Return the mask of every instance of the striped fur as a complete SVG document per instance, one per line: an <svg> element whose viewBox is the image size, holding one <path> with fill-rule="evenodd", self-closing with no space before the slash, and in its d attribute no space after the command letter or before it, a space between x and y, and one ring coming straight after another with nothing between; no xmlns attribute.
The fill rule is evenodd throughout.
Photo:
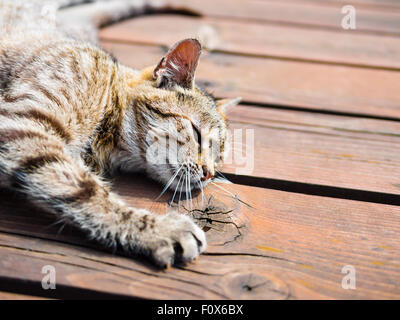
<svg viewBox="0 0 400 320"><path fill-rule="evenodd" d="M179 174L169 187L176 190L191 189L208 183L201 179L206 172L214 174L215 162L221 158L220 154L210 156L208 148L200 145L214 138L223 146L226 136L226 124L217 107L217 101L194 85L192 77L181 75L185 85L168 81L170 74L184 70L164 70L162 82L154 76L154 66L141 71L133 70L121 65L113 58L95 45L72 37L54 25L39 26L22 33L23 19L30 15L11 10L11 19L0 34L0 185L24 193L32 203L57 214L60 219L74 224L89 233L90 237L110 246L121 244L126 250L147 254L160 266L168 266L179 258L184 262L191 261L206 249L205 235L188 217L174 213L159 216L142 209L130 208L115 194L111 192L103 177L117 171L145 171L152 178L167 184L180 167L192 174L185 187L178 185ZM163 141L178 149L182 157L175 163L167 155L165 163L155 163L148 151ZM144 8L144 1L126 1L125 4L140 9ZM0 1L3 17L11 7L9 2ZM183 43L197 50L197 42L189 40ZM94 3L95 7L85 6L92 14L100 4ZM180 256L175 252L176 244L181 247ZM160 83L169 83L164 88Z"/></svg>

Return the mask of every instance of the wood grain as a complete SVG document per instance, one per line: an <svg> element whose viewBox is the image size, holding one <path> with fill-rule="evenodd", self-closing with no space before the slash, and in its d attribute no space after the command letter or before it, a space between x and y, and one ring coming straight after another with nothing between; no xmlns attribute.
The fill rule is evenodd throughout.
<svg viewBox="0 0 400 320"><path fill-rule="evenodd" d="M319 0L303 1L272 1L268 0L260 1L256 0L243 2L242 0L191 0L190 2L183 0L173 0L169 2L174 6L181 8L188 8L204 16L215 16L219 18L229 18L230 20L241 19L249 21L256 21L260 23L276 23L282 25L294 25L302 27L327 28L342 31L341 22L344 16L341 12L342 7L350 3L342 1L323 1ZM399 3L394 0L385 2L379 1L353 1L349 4L355 6L357 23L355 32L364 32L400 35L400 18ZM365 4L374 4L371 6L365 6ZM379 10L384 8L393 10ZM382 2L385 6L381 6Z"/></svg>
<svg viewBox="0 0 400 320"><path fill-rule="evenodd" d="M99 36L104 40L108 40L161 45L169 46L182 39L190 37L199 38L207 48L213 50L251 55L333 63L400 69L400 63L398 57L400 53L400 46L398 38L373 35L357 34L343 29L339 32L319 29L308 29L275 25L266 25L213 18L197 18L178 15L150 15L136 18L102 29ZM400 13L398 19L400 31Z"/></svg>
<svg viewBox="0 0 400 320"><path fill-rule="evenodd" d="M400 4L398 0L352 0L352 4L358 6L362 7L366 7L375 10L399 10L400 8ZM348 4L348 2L344 0L305 0L307 2L309 2L319 4L338 4L343 6ZM304 3L304 0L298 0L294 0L292 1L299 2L303 2ZM261 0L264 1L272 1L270 0Z"/></svg>
<svg viewBox="0 0 400 320"><path fill-rule="evenodd" d="M39 232L53 220L49 217L40 216L40 212L18 206L9 193L1 191L0 226L0 277L31 280L40 283L43 276L40 271L44 264L51 264L57 268L57 285L142 298L195 299L272 299L368 298L389 299L400 298L400 258L399 253L400 207L297 194L236 185L222 185L238 197L250 204L253 208L242 205L221 193L214 187L208 188L208 196L213 195L214 199L208 211L211 222L207 235L210 244L206 254L201 257L197 263L181 268L174 268L166 272L158 271L142 260L118 256L97 250L81 236L67 228L57 235L57 228L47 228L45 232ZM132 203L141 203L142 207L151 207L155 186L151 183L147 184L135 176L127 175L116 180L116 190ZM357 290L345 290L340 286L344 275L340 272L345 264L356 267ZM230 219L221 224L211 213L222 208L234 210L227 215ZM15 234L37 236L41 238L23 237ZM139 189L143 191L140 197L134 193ZM202 202L194 202L195 209Z"/></svg>
<svg viewBox="0 0 400 320"><path fill-rule="evenodd" d="M17 293L3 292L0 291L0 300L44 300L45 298L38 297L34 296L18 294Z"/></svg>
<svg viewBox="0 0 400 320"><path fill-rule="evenodd" d="M228 158L229 164L225 164L223 171L242 175L254 176L353 189L395 194L400 195L400 186L398 178L400 174L400 155L397 147L400 143L400 123L396 122L328 115L312 114L305 112L274 110L259 107L245 106L239 106L228 115L232 135L235 129L243 130L238 132L238 141L233 141L232 147L235 151ZM246 164L241 159L242 155L247 157Z"/></svg>
<svg viewBox="0 0 400 320"><path fill-rule="evenodd" d="M197 74L198 82L219 97L235 97L240 96L246 101L269 104L347 113L356 113L381 117L392 117L400 119L400 95L394 93L400 92L400 72L377 70L299 62L211 53L202 55ZM152 46L124 44L102 41L102 46L117 57L124 64L134 68L143 68L147 66L157 64L165 52L160 47Z"/></svg>
<svg viewBox="0 0 400 320"><path fill-rule="evenodd" d="M80 298L102 297L169 299L400 299L400 206L332 198L231 184L220 184L207 186L204 199L201 193L195 194L191 209L187 200L168 206L172 193L155 200L163 187L142 176L126 174L115 179L114 188L130 205L147 209L162 214L172 209L192 216L206 233L209 247L196 263L162 272L141 257L128 257L119 252L113 253L88 240L84 233L72 227L58 224L54 217L30 206L22 196L0 189L0 280L16 284L18 294L0 285L0 299L33 299L32 289L39 296L52 296L41 291L42 269L43 265L54 265L57 273L57 291ZM172 45L175 36L186 36L178 29L199 28L203 22L216 29L223 40L215 49L236 54L208 53L202 57L197 80L218 96L242 96L247 101L262 105L286 106L304 111L279 110L246 105L240 106L229 115L231 128L255 130L255 166L251 176L255 178L270 178L337 187L398 194L400 186L396 179L400 172L397 148L400 136L399 122L363 118L359 115L400 119L400 73L393 71L379 70L374 67L398 69L398 44L392 45L394 37L379 37L363 34L332 32L327 29L336 28L337 6L341 1L331 0L329 4L321 4L318 0L281 2L275 1L246 1L246 7L240 1L195 1L189 5L211 18L181 18L169 29L170 20L153 20L161 17L145 17L104 30L102 45L130 67L140 68L157 63L165 51L160 45ZM359 32L399 34L397 12L384 9L397 4L390 0L385 0L378 11L371 12L375 0L357 0L365 4L359 11ZM342 267L351 265L356 270L356 290L342 289ZM304 109L347 114L359 114L355 117L312 113ZM148 45L116 43L121 41L144 42ZM236 165L224 166L227 172L236 172ZM241 18L242 22L227 21L227 17ZM352 67L348 64L365 65L369 68ZM271 57L249 57L248 54ZM282 33L282 38L277 38L275 33Z"/></svg>

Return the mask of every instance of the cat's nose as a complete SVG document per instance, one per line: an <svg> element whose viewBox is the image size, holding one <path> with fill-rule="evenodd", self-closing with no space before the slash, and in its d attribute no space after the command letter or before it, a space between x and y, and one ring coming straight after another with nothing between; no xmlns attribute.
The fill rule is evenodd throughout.
<svg viewBox="0 0 400 320"><path fill-rule="evenodd" d="M203 173L203 177L200 179L203 181L205 181L212 178L212 176L210 172L207 167L208 166L203 165L202 167Z"/></svg>

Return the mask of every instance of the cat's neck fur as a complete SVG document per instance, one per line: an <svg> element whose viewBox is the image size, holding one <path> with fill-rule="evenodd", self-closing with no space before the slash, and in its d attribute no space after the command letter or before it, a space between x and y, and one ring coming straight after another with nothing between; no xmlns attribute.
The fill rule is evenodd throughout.
<svg viewBox="0 0 400 320"><path fill-rule="evenodd" d="M111 172L122 169L124 171L135 171L143 169L143 154L138 140L134 109L135 111L134 101L137 100L135 88L143 75L138 71L118 64L117 71L111 81L108 100L104 107L103 116L99 123L94 135L90 142L92 149L96 154L96 158L103 160L101 168Z"/></svg>
<svg viewBox="0 0 400 320"><path fill-rule="evenodd" d="M100 112L97 125L87 142L84 152L84 156L86 163L96 171L104 173L116 170L116 163L120 164L120 159L124 157L127 152L128 145L127 141L132 144L130 131L134 130L133 126L134 122L132 117L134 116L130 107L132 99L134 98L132 90L128 83L132 82L138 75L138 72L115 63L112 67L112 72L110 78L107 82L102 81L108 85L103 88L103 92L98 92L98 95L105 94L104 98L92 96L91 101L98 99L103 101L103 104L98 106Z"/></svg>

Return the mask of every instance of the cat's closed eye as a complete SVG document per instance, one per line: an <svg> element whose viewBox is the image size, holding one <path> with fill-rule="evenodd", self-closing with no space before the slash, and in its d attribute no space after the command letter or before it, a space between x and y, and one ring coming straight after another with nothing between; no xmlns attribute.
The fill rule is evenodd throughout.
<svg viewBox="0 0 400 320"><path fill-rule="evenodd" d="M194 124L192 122L193 133L194 131L194 137L198 144L199 144L200 148L200 152L201 154L202 139L201 132L199 128Z"/></svg>
<svg viewBox="0 0 400 320"><path fill-rule="evenodd" d="M140 70L135 70L121 64L97 45L97 39L89 39L96 44L85 42L93 35L86 35L86 25L76 29L74 15L81 10L85 13L83 21L93 21L96 26L117 21L129 14L146 12L148 4L145 0L140 6L136 1L62 0L75 5L70 9L60 9L61 21L48 21L42 17L43 8L40 3L23 6L24 1L0 0L0 88L0 176L0 185L25 194L29 201L90 233L91 237L108 246L122 246L127 252L148 254L158 266L165 268L175 262L189 263L206 249L206 238L204 233L188 216L175 213L159 215L141 208L131 207L115 194L104 180L115 173L140 171L164 185L161 195L168 189L174 192L170 204L177 198L181 202L181 195L191 201L193 190L205 188L217 172L215 162L221 160L227 134L226 109L238 103L238 99L217 100L195 84L195 73L201 53L201 44L195 39L184 39L173 45L159 63Z"/></svg>

